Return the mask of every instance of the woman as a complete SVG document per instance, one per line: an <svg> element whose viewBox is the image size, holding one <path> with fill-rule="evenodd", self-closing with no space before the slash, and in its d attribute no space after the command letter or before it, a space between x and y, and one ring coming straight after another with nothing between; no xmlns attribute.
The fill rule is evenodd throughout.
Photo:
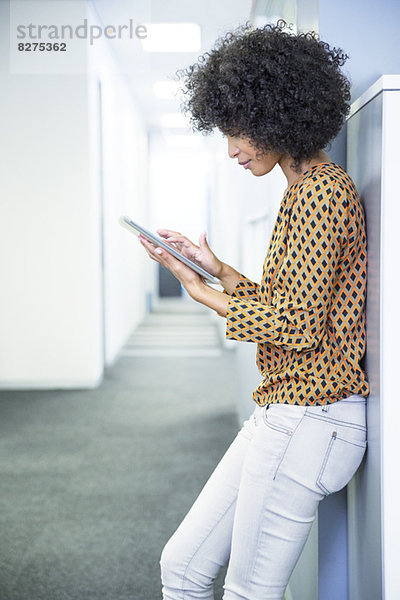
<svg viewBox="0 0 400 600"><path fill-rule="evenodd" d="M160 229L160 235L223 282L224 294L208 286L199 276L161 249L140 238L148 253L176 276L192 298L227 318L227 338L258 343L257 363L263 380L253 394L256 406L184 520L163 551L161 563L164 600L213 599L213 582L221 566L229 563L225 583L224 600L252 600L281 599L311 527L321 498L344 487L358 468L366 448L365 401L370 389L360 363L365 351L366 234L362 206L353 182L340 166L333 163L323 149L338 134L349 108L349 82L339 69L348 57L311 34L292 34L281 23L255 30L245 26L225 36L210 53L182 73L186 88L186 107L196 129L208 132L217 127L227 138L229 156L256 176L266 175L278 164L288 181L266 256L261 285L257 285L213 255L203 233L197 246L179 233Z"/></svg>

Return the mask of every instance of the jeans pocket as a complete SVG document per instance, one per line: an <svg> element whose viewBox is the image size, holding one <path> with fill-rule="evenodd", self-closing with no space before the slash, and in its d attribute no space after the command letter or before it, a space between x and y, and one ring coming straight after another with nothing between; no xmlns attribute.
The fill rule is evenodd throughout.
<svg viewBox="0 0 400 600"><path fill-rule="evenodd" d="M305 407L296 405L276 404L271 404L266 407L263 413L264 421L265 425L271 429L282 433L288 436L292 435L301 421L305 413L306 409Z"/></svg>
<svg viewBox="0 0 400 600"><path fill-rule="evenodd" d="M268 432L267 437L272 443L270 454L275 460L275 467L273 471L273 480L277 477L281 464L284 459L290 444L296 431L303 419L305 412L305 407L302 406L281 404L271 404L263 412L263 420Z"/></svg>
<svg viewBox="0 0 400 600"><path fill-rule="evenodd" d="M322 466L317 479L317 485L326 495L337 492L346 486L355 474L362 461L367 445L367 441L361 441L347 440L338 436L335 431L332 435Z"/></svg>

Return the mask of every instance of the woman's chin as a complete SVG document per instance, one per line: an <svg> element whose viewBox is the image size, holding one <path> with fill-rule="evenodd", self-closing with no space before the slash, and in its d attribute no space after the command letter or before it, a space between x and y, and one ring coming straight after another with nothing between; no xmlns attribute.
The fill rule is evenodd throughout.
<svg viewBox="0 0 400 600"><path fill-rule="evenodd" d="M264 167L260 165L256 165L252 168L250 167L249 169L254 176L259 177L267 174L270 173L273 168L274 167L268 168Z"/></svg>

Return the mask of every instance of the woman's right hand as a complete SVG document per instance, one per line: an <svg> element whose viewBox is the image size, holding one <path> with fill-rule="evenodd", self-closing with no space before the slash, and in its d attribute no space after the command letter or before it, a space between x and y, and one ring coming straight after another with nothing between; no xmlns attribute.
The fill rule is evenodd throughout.
<svg viewBox="0 0 400 600"><path fill-rule="evenodd" d="M223 264L215 255L211 250L208 244L206 237L207 233L203 232L199 238L199 245L197 246L186 237L177 232L165 229L160 229L156 231L166 242L175 246L180 253L194 262L210 273L212 275L218 278L222 272Z"/></svg>

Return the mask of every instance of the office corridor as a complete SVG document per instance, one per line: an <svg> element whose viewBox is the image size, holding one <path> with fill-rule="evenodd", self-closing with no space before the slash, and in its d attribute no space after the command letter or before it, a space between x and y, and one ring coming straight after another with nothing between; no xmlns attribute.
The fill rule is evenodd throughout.
<svg viewBox="0 0 400 600"><path fill-rule="evenodd" d="M148 317L128 343L115 365L107 370L103 383L96 390L0 392L1 423L0 452L1 509L0 600L156 600L160 598L159 557L162 547L181 520L237 430L235 403L236 382L233 354L220 348L213 320L204 312L193 313L191 306L179 316L174 306L167 304Z"/></svg>

